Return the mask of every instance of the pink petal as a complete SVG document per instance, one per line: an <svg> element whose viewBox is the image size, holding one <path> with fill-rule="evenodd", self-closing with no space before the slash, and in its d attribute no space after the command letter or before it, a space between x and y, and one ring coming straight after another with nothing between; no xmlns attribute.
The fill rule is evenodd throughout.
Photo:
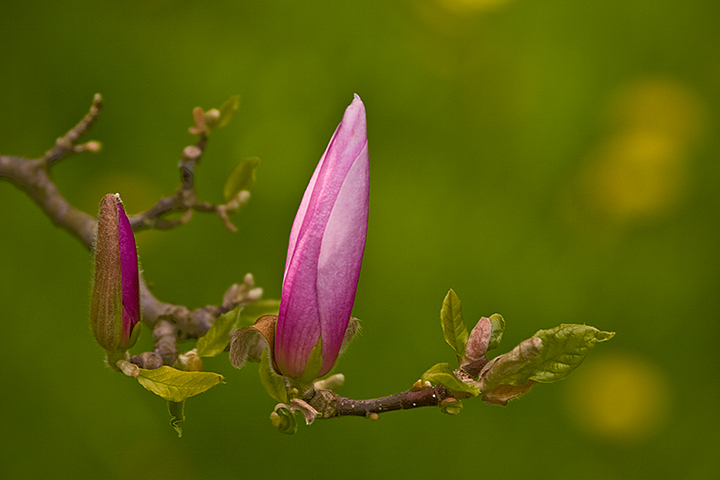
<svg viewBox="0 0 720 480"><path fill-rule="evenodd" d="M139 272L136 245L132 229L119 196L117 196L119 245L122 279L122 302L123 306L122 315L123 328L122 333L122 344L127 347L133 329L140 319Z"/></svg>

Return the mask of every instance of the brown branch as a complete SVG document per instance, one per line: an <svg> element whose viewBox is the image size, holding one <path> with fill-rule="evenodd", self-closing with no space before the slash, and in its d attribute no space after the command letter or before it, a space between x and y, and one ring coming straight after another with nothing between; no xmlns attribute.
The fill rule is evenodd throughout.
<svg viewBox="0 0 720 480"><path fill-rule="evenodd" d="M454 401L455 399L449 391L441 385L436 385L414 390L408 390L398 394L374 399L362 400L354 400L340 396L331 390L316 390L311 398L304 400L321 414L319 418L325 419L346 416L360 416L377 420L378 414L393 411L410 409L431 406L438 406L447 400Z"/></svg>
<svg viewBox="0 0 720 480"><path fill-rule="evenodd" d="M422 382L418 380L412 389L393 395L373 399L361 400L355 400L339 396L333 390L317 388L308 392L303 400L319 414L318 418L326 419L344 416L360 416L371 419L378 420L379 414L391 411L404 410L432 406L443 406L449 403L459 401L447 388L440 384L433 386L428 382ZM460 380L467 382L476 382L479 374L488 361L484 354L480 359L464 365L453 372Z"/></svg>
<svg viewBox="0 0 720 480"><path fill-rule="evenodd" d="M216 213L230 231L235 232L236 228L229 219L228 214L236 211L249 200L249 192L242 192L225 204L217 205L199 200L194 185L195 170L203 154L207 141L207 130L199 130L197 143L184 149L179 164L181 183L173 195L161 198L156 204L146 211L128 218L135 232L145 228L166 229L174 228L188 222L191 218L193 211L208 212ZM183 213L179 219L167 220L165 216L179 212Z"/></svg>
<svg viewBox="0 0 720 480"><path fill-rule="evenodd" d="M54 223L76 237L86 249L92 250L97 222L95 218L73 207L63 196L50 178L49 169L57 161L72 154L86 151L97 152L100 146L98 142L91 141L84 144L76 144L77 140L88 131L99 115L102 107L102 96L95 94L90 110L83 119L62 137L58 138L54 146L38 159L29 159L11 156L0 156L0 179L6 179L25 191ZM156 368L163 364L172 364L177 356L177 341L199 337L205 334L218 316L240 305L255 302L261 297L262 290L254 287L252 275L248 274L241 285L233 284L225 294L222 305L205 307L191 310L184 306L161 302L149 290L141 277L141 297L144 323L152 328L156 349L133 358L133 362L146 368ZM188 221L192 210L217 212L226 224L234 229L227 216L227 212L237 210L239 205L233 209L235 198L226 205L217 206L198 201L194 189L194 172L207 142L207 132L199 132L199 139L196 145L185 148L180 164L181 176L181 185L173 196L163 198L148 211L130 218L134 230L140 230L145 227L169 228ZM179 220L163 220L163 216L176 211L184 211L184 216ZM249 197L245 191L245 195L245 203Z"/></svg>
<svg viewBox="0 0 720 480"><path fill-rule="evenodd" d="M91 248L94 240L96 222L94 218L76 209L66 201L49 176L48 169L49 165L44 158L29 160L19 157L0 157L0 179L6 179L14 183L20 188L26 192L52 221L55 225L64 229L73 235L87 248Z"/></svg>

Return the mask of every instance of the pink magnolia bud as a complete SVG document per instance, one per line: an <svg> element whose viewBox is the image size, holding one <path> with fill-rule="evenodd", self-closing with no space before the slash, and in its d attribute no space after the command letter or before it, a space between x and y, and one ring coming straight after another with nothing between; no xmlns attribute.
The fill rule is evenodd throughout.
<svg viewBox="0 0 720 480"><path fill-rule="evenodd" d="M322 366L315 376L320 377L329 372L337 359L350 318L361 268L367 230L369 186L369 165L364 104L356 94L353 101L347 109L316 169L305 192L291 230L276 332L274 353L277 367L286 376L297 378L304 374L312 350L321 341Z"/></svg>
<svg viewBox="0 0 720 480"><path fill-rule="evenodd" d="M100 206L94 252L94 274L91 304L91 325L95 338L102 347L109 352L130 348L135 342L134 330L140 319L139 269L135 242L131 227L119 196L115 194L108 194L102 200Z"/></svg>

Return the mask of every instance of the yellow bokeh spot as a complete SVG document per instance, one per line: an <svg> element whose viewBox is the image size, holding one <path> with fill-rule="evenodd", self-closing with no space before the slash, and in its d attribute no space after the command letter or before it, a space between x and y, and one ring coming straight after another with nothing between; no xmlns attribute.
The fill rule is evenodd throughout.
<svg viewBox="0 0 720 480"><path fill-rule="evenodd" d="M615 130L620 131L638 130L651 131L679 143L683 146L687 146L702 136L705 127L707 115L703 104L692 91L679 82L664 77L650 77L637 80L621 88L613 97L609 103L610 120Z"/></svg>
<svg viewBox="0 0 720 480"><path fill-rule="evenodd" d="M567 397L567 403L570 413L580 427L590 434L613 441L638 441L648 437L657 431L666 422L669 405L669 389L667 381L660 368L650 361L639 356L628 354L618 354L599 359L592 364L583 369L582 375L575 379Z"/></svg>
<svg viewBox="0 0 720 480"><path fill-rule="evenodd" d="M437 0L441 5L448 10L459 13L468 13L485 9L488 9L508 2L508 0Z"/></svg>
<svg viewBox="0 0 720 480"><path fill-rule="evenodd" d="M595 152L586 173L584 188L598 211L618 220L632 220L637 218L657 216L667 212L679 202L685 185L686 157L683 151L673 139L652 131L635 130L617 135L611 138Z"/></svg>
<svg viewBox="0 0 720 480"><path fill-rule="evenodd" d="M637 80L621 88L609 101L610 130L604 140L590 153L577 185L582 193L581 202L606 219L620 223L662 216L679 204L687 190L688 163L691 158L694 145L701 137L706 124L706 115L703 103L687 87L669 78L651 77Z"/></svg>

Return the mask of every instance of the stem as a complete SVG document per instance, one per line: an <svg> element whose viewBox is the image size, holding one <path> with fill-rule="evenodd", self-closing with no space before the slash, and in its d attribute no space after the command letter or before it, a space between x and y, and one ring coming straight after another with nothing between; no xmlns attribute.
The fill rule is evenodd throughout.
<svg viewBox="0 0 720 480"><path fill-rule="evenodd" d="M430 386L417 390L409 390L393 395L374 399L360 400L355 400L343 397L330 390L317 390L311 398L304 400L323 415L319 417L323 419L345 416L359 416L374 419L381 413L393 411L440 405L444 400L454 398L446 388L441 385Z"/></svg>

